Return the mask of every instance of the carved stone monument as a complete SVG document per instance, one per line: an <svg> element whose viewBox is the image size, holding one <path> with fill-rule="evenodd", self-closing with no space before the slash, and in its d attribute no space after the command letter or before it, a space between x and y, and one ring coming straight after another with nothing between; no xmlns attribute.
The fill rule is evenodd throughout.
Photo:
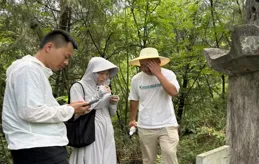
<svg viewBox="0 0 259 164"><path fill-rule="evenodd" d="M229 76L228 89L227 121L227 130L226 134L227 138L227 143L230 147L230 164L259 164L259 26L259 0L247 0L245 7L245 24L237 27L234 30L231 37L232 41L230 50L225 50L213 48L205 49L205 56L210 67Z"/></svg>

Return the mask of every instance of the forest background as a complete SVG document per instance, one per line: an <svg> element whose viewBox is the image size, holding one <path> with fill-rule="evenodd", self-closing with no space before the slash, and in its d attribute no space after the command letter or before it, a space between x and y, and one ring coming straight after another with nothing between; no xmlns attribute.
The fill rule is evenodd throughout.
<svg viewBox="0 0 259 164"><path fill-rule="evenodd" d="M128 61L138 56L141 49L145 47L156 47L159 51L160 55L168 57L172 60L166 67L176 73L181 88L178 97L173 98L177 118L179 125L180 143L178 149L179 164L194 164L197 154L207 151L225 144L226 118L227 76L216 72L209 68L203 54L203 49L209 47L229 49L231 40L230 35L235 26L243 23L244 0L239 0L0 0L0 109L1 111L5 86L5 72L9 65L15 60L29 54L34 55L38 48L39 42L46 33L53 29L59 28L70 32L76 39L79 44L79 48L70 62L69 68L54 74L50 79L53 89L53 93L61 105L66 103L68 90L71 83L81 78L85 71L90 58L94 56L101 56L111 61L119 67L119 73L112 81L111 87L114 93L120 96L117 113L113 120L118 160L119 164L141 163L141 154L139 146L138 136L129 137L128 133L129 111L128 97L131 79L139 70L128 65ZM0 164L8 164L12 163L4 136L0 132ZM156 159L160 164L160 154Z"/></svg>

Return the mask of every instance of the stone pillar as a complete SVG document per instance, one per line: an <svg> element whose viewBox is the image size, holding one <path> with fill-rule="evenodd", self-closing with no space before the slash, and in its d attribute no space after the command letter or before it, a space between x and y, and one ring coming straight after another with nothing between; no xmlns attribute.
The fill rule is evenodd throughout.
<svg viewBox="0 0 259 164"><path fill-rule="evenodd" d="M230 145L230 164L259 164L259 27L254 24L245 24L235 28L232 34L231 50L225 50L213 48L204 49L206 59L210 67L229 76L228 89L227 121L227 130L226 134L227 138L227 145Z"/></svg>

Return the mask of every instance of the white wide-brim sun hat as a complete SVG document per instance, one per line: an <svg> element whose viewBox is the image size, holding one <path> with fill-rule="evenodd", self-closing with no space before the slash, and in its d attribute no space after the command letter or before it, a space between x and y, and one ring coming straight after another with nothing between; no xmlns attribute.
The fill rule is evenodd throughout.
<svg viewBox="0 0 259 164"><path fill-rule="evenodd" d="M118 67L109 61L103 58L99 57L93 57L92 60L94 60L95 64L95 66L92 71L94 73L100 72L102 71L109 70L109 77L111 78L117 75L118 71Z"/></svg>
<svg viewBox="0 0 259 164"><path fill-rule="evenodd" d="M161 62L160 61L160 66L166 65L166 64L170 62L170 59L166 57L160 56L159 55L157 49L153 48L145 48L141 50L139 57L136 58L130 61L129 62L130 65L139 66L140 66L140 62L138 61L145 59L150 59L159 58Z"/></svg>

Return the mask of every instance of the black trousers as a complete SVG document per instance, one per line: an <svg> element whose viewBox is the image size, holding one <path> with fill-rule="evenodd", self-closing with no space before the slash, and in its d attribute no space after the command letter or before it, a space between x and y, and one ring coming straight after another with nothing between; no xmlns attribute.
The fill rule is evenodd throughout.
<svg viewBox="0 0 259 164"><path fill-rule="evenodd" d="M15 150L11 150L11 152L13 159L13 164L69 164L68 160L68 156L67 152L66 147L62 146L61 147L57 146L53 147L44 147L25 149Z"/></svg>

